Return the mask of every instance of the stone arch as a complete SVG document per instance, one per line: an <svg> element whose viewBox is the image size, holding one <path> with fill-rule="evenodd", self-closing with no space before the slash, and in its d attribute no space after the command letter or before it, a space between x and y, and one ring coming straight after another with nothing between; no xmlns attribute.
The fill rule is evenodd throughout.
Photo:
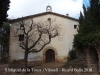
<svg viewBox="0 0 100 75"><path fill-rule="evenodd" d="M99 59L98 58L98 53L95 47L90 47L89 49L89 53L90 57L95 61L92 61L92 63L98 63Z"/></svg>
<svg viewBox="0 0 100 75"><path fill-rule="evenodd" d="M86 55L87 65L89 68L92 68L94 73L98 71L99 67L99 57L98 50L94 47L93 46L89 47L86 51Z"/></svg>
<svg viewBox="0 0 100 75"><path fill-rule="evenodd" d="M46 52L46 56L45 54L46 60L45 58L46 62L47 63L55 62L55 54L54 50L50 49L49 48Z"/></svg>
<svg viewBox="0 0 100 75"><path fill-rule="evenodd" d="M98 56L98 69L100 72L100 44L96 46L96 48Z"/></svg>
<svg viewBox="0 0 100 75"><path fill-rule="evenodd" d="M57 50L53 47L48 47L44 49L43 54L43 63L46 63L46 52L51 49L52 50L54 51L55 55L55 62L58 62L58 54Z"/></svg>

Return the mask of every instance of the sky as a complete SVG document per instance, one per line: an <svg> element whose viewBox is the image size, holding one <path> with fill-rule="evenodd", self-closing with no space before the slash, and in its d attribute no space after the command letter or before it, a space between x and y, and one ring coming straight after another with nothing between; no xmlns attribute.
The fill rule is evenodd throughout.
<svg viewBox="0 0 100 75"><path fill-rule="evenodd" d="M46 8L49 4L52 8L52 12L53 12L65 15L68 14L69 14L70 17L77 18L78 19L80 11L82 12L83 9L82 8L83 2L87 7L89 4L89 0L10 0L11 2L10 4L10 8L7 13L8 13L8 18L14 19L19 17L32 15L44 12L46 12Z"/></svg>

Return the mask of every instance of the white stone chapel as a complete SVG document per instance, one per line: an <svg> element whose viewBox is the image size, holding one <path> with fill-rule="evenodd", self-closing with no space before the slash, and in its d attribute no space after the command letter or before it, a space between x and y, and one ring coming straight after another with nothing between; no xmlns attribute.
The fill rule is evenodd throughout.
<svg viewBox="0 0 100 75"><path fill-rule="evenodd" d="M58 37L51 38L53 39L51 40L50 44L46 45L40 52L31 52L28 56L28 61L39 61L44 63L53 62L65 62L67 60L67 56L70 49L71 51L73 43L74 35L77 34L78 25L79 25L78 19L73 18L68 15L69 14L64 15L57 13L56 13L52 11L52 7L48 5L46 8L46 12L44 12L28 16L21 18L28 22L27 23L31 22L28 20L32 18L34 22L44 22L49 20L50 19L52 21L54 21L52 25L59 25L61 29L60 34L60 36ZM15 37L14 35L14 31L16 28L16 24L19 20L19 17L18 19L14 19L10 21L9 21L11 25L10 32L10 37L9 52L9 56L10 62L14 61L15 60L19 60L24 59L24 51L19 45L19 37Z"/></svg>

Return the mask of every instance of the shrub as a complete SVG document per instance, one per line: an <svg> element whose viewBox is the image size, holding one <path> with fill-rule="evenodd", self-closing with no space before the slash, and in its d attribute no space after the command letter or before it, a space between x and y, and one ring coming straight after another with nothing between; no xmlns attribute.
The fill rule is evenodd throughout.
<svg viewBox="0 0 100 75"><path fill-rule="evenodd" d="M68 61L71 60L78 58L77 57L76 52L77 51L73 49L69 51L68 56Z"/></svg>

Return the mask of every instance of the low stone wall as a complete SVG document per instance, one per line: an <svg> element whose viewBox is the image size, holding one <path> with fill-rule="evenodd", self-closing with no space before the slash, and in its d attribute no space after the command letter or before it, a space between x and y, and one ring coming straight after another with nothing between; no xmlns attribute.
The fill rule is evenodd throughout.
<svg viewBox="0 0 100 75"><path fill-rule="evenodd" d="M77 59L71 60L67 62L70 66L70 67L75 68L82 68L87 67L87 60L86 62L84 51L83 53L79 52L77 52Z"/></svg>

